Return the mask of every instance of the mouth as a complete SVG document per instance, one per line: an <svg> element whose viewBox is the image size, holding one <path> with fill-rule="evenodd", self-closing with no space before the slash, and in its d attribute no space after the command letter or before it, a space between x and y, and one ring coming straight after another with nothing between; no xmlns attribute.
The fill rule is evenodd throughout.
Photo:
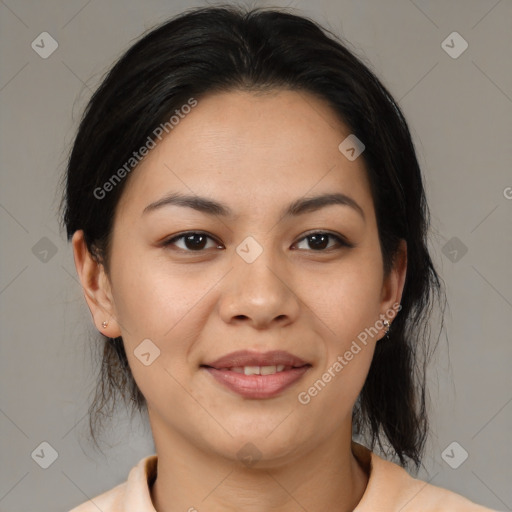
<svg viewBox="0 0 512 512"><path fill-rule="evenodd" d="M276 351L261 353L246 351L238 351L230 354L200 367L206 371L219 383L237 394L249 399L262 399L275 397L302 378L312 365L297 357L287 352L281 351Z"/></svg>

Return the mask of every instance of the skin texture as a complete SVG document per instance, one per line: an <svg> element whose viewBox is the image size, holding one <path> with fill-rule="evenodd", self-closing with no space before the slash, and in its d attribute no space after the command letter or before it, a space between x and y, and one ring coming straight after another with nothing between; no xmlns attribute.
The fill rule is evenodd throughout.
<svg viewBox="0 0 512 512"><path fill-rule="evenodd" d="M152 489L153 503L159 512L195 509L261 511L352 510L362 497L368 478L351 453L351 412L367 375L376 344L386 331L382 328L306 406L298 402L298 393L305 391L349 348L358 335L401 300L406 268L406 248L403 242L392 273L385 279L373 202L363 160L349 161L337 147L351 133L324 101L303 92L276 90L265 93L233 91L206 96L144 160L131 174L116 211L110 259L110 276L88 254L80 230L73 237L74 260L95 325L109 338L122 335L133 376L146 399L158 458L158 477ZM222 386L198 366L241 348L257 351L287 350L313 365L299 381L272 399L245 399ZM168 205L143 214L144 207L172 192L205 196L228 205L235 217L212 216L183 206ZM281 217L281 211L297 199L335 191L352 197L364 211L364 218L350 206L332 205L294 217ZM166 247L162 242L189 230L209 233L200 253L181 239ZM149 367L141 363L133 353L142 340L150 338L161 354ZM235 250L250 235L264 250L253 263L247 263ZM336 238L328 238L319 251L307 236L321 231L342 235L356 247L339 246ZM247 467L236 454L248 442L257 447L261 457L253 467Z"/></svg>

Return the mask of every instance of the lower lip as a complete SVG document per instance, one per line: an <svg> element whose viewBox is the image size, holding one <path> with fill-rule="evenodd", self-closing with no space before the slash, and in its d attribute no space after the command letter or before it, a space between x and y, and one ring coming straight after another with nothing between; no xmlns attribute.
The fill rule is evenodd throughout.
<svg viewBox="0 0 512 512"><path fill-rule="evenodd" d="M227 370L221 370L209 367L202 367L206 370L219 382L232 391L246 398L257 399L263 399L275 397L288 387L298 381L306 373L310 366L304 366L268 375L247 375Z"/></svg>

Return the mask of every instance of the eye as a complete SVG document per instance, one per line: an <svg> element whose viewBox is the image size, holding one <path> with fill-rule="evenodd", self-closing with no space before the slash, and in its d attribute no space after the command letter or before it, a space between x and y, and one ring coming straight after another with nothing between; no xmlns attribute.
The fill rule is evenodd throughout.
<svg viewBox="0 0 512 512"><path fill-rule="evenodd" d="M214 242L214 239L205 233L199 232L187 232L176 236L164 242L163 246L168 247L166 246L176 245L180 249L187 252L200 252L205 249L214 247L223 248L217 243L215 243L209 247L206 247L208 239ZM178 246L176 242L183 240L183 246Z"/></svg>
<svg viewBox="0 0 512 512"><path fill-rule="evenodd" d="M329 238L334 239L339 247L352 247L354 246L341 236L335 235L331 233L327 232L314 232L307 235L300 240L299 239L299 243L305 240L311 246L313 251L321 252L327 249L331 249L333 248L332 244L331 246L327 245ZM334 248L336 245L334 243Z"/></svg>
<svg viewBox="0 0 512 512"><path fill-rule="evenodd" d="M165 247L174 245L179 249L185 252L200 252L210 248L215 248L222 249L223 247L214 238L203 232L186 232L165 241L162 245ZM327 232L313 232L300 239L298 243L305 241L309 244L311 248L305 250L312 250L318 252L323 252L327 249L332 249L336 247L355 247L342 236ZM329 245L328 243L329 239L335 240L335 245ZM208 240L214 242L208 247ZM177 245L179 241L183 244L181 246Z"/></svg>

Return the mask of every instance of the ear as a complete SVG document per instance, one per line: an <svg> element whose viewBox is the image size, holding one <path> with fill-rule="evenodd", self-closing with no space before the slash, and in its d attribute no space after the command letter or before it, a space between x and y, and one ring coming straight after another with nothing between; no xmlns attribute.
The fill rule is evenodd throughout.
<svg viewBox="0 0 512 512"><path fill-rule="evenodd" d="M384 280L381 298L381 311L384 315L388 310L392 309L397 310L392 306L400 304L404 287L407 269L407 246L406 241L401 239L395 255L392 268L389 274Z"/></svg>
<svg viewBox="0 0 512 512"><path fill-rule="evenodd" d="M116 317L114 303L112 296L110 282L105 272L104 266L96 261L87 248L84 238L83 230L77 230L72 237L72 242L75 265L93 321L97 329L107 337L114 338L122 335ZM101 326L104 321L109 322L106 327Z"/></svg>

